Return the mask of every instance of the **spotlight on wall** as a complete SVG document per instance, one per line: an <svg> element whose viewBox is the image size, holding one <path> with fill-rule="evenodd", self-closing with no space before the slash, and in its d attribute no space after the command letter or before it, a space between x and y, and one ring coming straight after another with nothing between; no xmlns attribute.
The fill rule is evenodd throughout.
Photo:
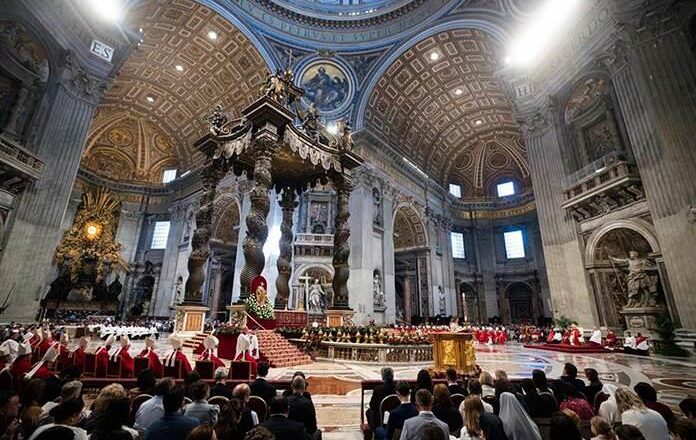
<svg viewBox="0 0 696 440"><path fill-rule="evenodd" d="M474 121L474 124L478 126L482 125L483 124L483 120L479 119L478 119Z"/></svg>
<svg viewBox="0 0 696 440"><path fill-rule="evenodd" d="M146 95L146 99L149 103L153 103L155 101L154 97L148 95L147 97Z"/></svg>
<svg viewBox="0 0 696 440"><path fill-rule="evenodd" d="M180 72L183 72L184 71L184 67L182 65L178 64L176 66L175 64L175 69Z"/></svg>
<svg viewBox="0 0 696 440"><path fill-rule="evenodd" d="M463 90L460 88L458 88L454 91L455 95L459 96L463 94Z"/></svg>
<svg viewBox="0 0 696 440"><path fill-rule="evenodd" d="M213 41L217 40L218 36L217 32L216 32L212 30L208 32L208 38Z"/></svg>
<svg viewBox="0 0 696 440"><path fill-rule="evenodd" d="M432 61L436 61L438 60L440 56L439 53L434 51L430 54L430 58Z"/></svg>

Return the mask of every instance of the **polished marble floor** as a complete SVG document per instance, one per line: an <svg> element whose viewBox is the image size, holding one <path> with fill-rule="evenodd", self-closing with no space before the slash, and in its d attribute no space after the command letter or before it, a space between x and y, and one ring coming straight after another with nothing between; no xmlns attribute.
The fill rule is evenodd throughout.
<svg viewBox="0 0 696 440"><path fill-rule="evenodd" d="M595 368L603 381L632 387L639 382L650 382L656 387L660 400L675 408L680 400L688 396L696 397L696 358L685 359L654 356L647 357L619 354L572 354L530 349L518 344L510 343L503 346L477 346L477 362L483 370L492 371L502 368L513 378L529 378L533 369L543 369L550 378L559 378L566 362L573 362L580 371L589 367ZM308 378L309 388L317 409L318 424L325 432L324 439L357 440L361 438L359 431L361 408L360 381L364 379L379 379L381 365L368 363L319 361L310 364L288 368L271 369L269 379L290 379L294 371L302 370ZM430 363L392 365L397 379L415 379L419 369L430 367ZM164 337L158 345L157 352L163 355L170 349ZM143 347L143 341L133 341L132 353L139 352ZM369 391L365 397L365 403L369 402ZM188 356L193 359L193 354L187 351ZM93 340L92 345L98 344Z"/></svg>

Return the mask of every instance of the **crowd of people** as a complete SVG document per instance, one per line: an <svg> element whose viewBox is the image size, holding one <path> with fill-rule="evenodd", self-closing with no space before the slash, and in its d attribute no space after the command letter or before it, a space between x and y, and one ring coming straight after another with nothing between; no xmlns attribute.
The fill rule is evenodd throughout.
<svg viewBox="0 0 696 440"><path fill-rule="evenodd" d="M514 384L502 369L492 374L483 370L477 377L460 382L455 369L449 369L446 374L447 383L435 384L428 370L421 370L413 387L408 381L395 381L392 368L382 368L382 384L376 387L371 398L367 415L369 427L377 440L414 440L418 439L445 440L452 438L467 440L644 440L696 440L696 399L686 398L679 405L685 417L678 417L667 405L658 401L656 391L649 383L641 382L630 388L602 383L596 370L587 367L584 372L585 380L580 379L575 364L567 363L561 378L551 383L542 370L533 370L532 377ZM385 398L392 395L397 395L401 403L386 414L382 414L381 405Z"/></svg>
<svg viewBox="0 0 696 440"><path fill-rule="evenodd" d="M0 440L271 440L275 439L306 440L321 439L321 431L317 428L316 413L304 374L298 371L293 377L290 390L280 393L266 379L269 369L267 363L260 363L256 379L250 383L240 383L230 388L224 383L229 373L224 366L215 370L215 383L210 387L195 371L188 374L181 385L169 377L157 379L151 370L143 370L137 379L137 387L128 390L118 383L112 383L102 388L90 406L86 408L79 368L70 366L60 374L45 378L33 378L25 382L19 391L12 389L0 389ZM265 402L267 414L258 414L248 405L252 396Z"/></svg>

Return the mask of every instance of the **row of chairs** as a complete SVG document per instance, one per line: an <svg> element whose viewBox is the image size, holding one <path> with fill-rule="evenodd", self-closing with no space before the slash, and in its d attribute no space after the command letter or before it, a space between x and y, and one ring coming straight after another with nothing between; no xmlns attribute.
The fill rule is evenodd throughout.
<svg viewBox="0 0 696 440"><path fill-rule="evenodd" d="M229 374L228 378L232 380L250 380L252 376L251 362L243 361L233 361L229 370ZM126 378L130 378L130 376L123 373L120 358L114 361L109 359L107 363L106 377L111 379ZM95 353L85 353L83 369L83 376L92 378L96 377L97 363ZM215 365L212 361L196 361L195 369L203 379L212 379L214 375ZM176 379L182 379L185 375L181 362L177 359L174 366L164 366L163 373L164 377L172 377ZM150 359L146 357L136 357L134 360L134 369L133 376L137 377L142 370L150 368Z"/></svg>

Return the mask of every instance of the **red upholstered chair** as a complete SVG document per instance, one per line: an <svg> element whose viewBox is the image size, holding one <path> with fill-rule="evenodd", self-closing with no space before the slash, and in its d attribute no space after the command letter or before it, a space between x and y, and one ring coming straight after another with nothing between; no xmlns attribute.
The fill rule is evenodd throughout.
<svg viewBox="0 0 696 440"><path fill-rule="evenodd" d="M164 368L164 376L167 377L171 377L177 379L181 379L183 378L183 374L181 362L180 360L176 360L174 365L175 366L171 367L165 365Z"/></svg>
<svg viewBox="0 0 696 440"><path fill-rule="evenodd" d="M119 357L116 361L112 361L110 357L107 363L107 367L106 378L121 378L121 360Z"/></svg>
<svg viewBox="0 0 696 440"><path fill-rule="evenodd" d="M232 361L231 366L229 372L229 379L234 380L251 380L251 363L246 361Z"/></svg>
<svg viewBox="0 0 696 440"><path fill-rule="evenodd" d="M257 396L250 396L246 406L257 413L259 421L261 424L266 418L268 410L266 402L261 398Z"/></svg>
<svg viewBox="0 0 696 440"><path fill-rule="evenodd" d="M132 424L135 420L135 416L138 410L143 403L153 397L148 394L141 394L132 399L131 405L130 420Z"/></svg>
<svg viewBox="0 0 696 440"><path fill-rule="evenodd" d="M462 401L465 400L465 396L462 394L457 393L452 395L451 396L451 401L454 407L454 408L458 409Z"/></svg>
<svg viewBox="0 0 696 440"><path fill-rule="evenodd" d="M198 372L202 379L212 379L213 377L215 367L213 362L209 361L196 361L194 370Z"/></svg>
<svg viewBox="0 0 696 440"><path fill-rule="evenodd" d="M83 372L84 376L89 377L96 377L96 368L97 364L96 359L96 353L84 353L84 361Z"/></svg>
<svg viewBox="0 0 696 440"><path fill-rule="evenodd" d="M208 399L208 403L211 405L217 405L221 407L221 408L230 401L229 400L229 399L223 396L214 396Z"/></svg>
<svg viewBox="0 0 696 440"><path fill-rule="evenodd" d="M135 357L134 360L134 377L138 377L141 372L146 369L149 369L149 365L150 361L149 357Z"/></svg>

